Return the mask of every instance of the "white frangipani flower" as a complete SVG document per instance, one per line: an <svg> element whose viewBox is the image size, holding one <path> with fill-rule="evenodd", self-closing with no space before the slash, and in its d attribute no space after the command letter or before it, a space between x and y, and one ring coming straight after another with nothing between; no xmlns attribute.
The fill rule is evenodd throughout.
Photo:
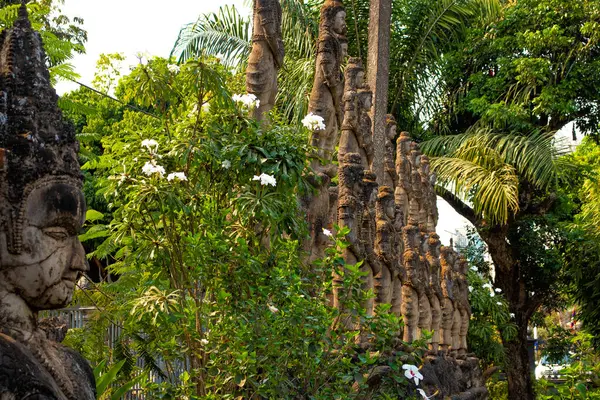
<svg viewBox="0 0 600 400"><path fill-rule="evenodd" d="M503 305L501 301L500 303L499 301L495 304L502 306Z"/></svg>
<svg viewBox="0 0 600 400"><path fill-rule="evenodd" d="M157 165L152 161L149 161L145 163L145 164L142 168L142 172L147 175L150 176L156 173L158 173L161 177L165 175L165 171L164 167Z"/></svg>
<svg viewBox="0 0 600 400"><path fill-rule="evenodd" d="M174 64L168 64L167 67L170 72L175 74L180 72L180 67L178 65Z"/></svg>
<svg viewBox="0 0 600 400"><path fill-rule="evenodd" d="M251 179L254 181L260 181L260 184L263 186L267 185L276 186L276 180L274 176L263 173L260 175L256 175Z"/></svg>
<svg viewBox="0 0 600 400"><path fill-rule="evenodd" d="M222 168L227 169L229 169L231 166L231 162L228 160L224 160L221 164Z"/></svg>
<svg viewBox="0 0 600 400"><path fill-rule="evenodd" d="M317 130L325 130L326 128L325 124L324 123L324 118L318 115L316 115L311 112L302 119L302 124L308 129L312 131Z"/></svg>
<svg viewBox="0 0 600 400"><path fill-rule="evenodd" d="M490 291L490 297L495 297L495 293L492 291Z"/></svg>
<svg viewBox="0 0 600 400"><path fill-rule="evenodd" d="M503 291L499 288L496 288L494 289L496 293L500 293Z"/></svg>
<svg viewBox="0 0 600 400"><path fill-rule="evenodd" d="M174 180L175 179L182 181L187 181L187 178L184 172L173 172L175 173L171 173L167 176L167 180L170 181Z"/></svg>
<svg viewBox="0 0 600 400"><path fill-rule="evenodd" d="M514 313L510 313L509 315L512 319L513 317L514 319L515 315Z"/></svg>
<svg viewBox="0 0 600 400"><path fill-rule="evenodd" d="M209 341L206 339L201 339L200 341L202 345L206 345L204 346L208 345Z"/></svg>
<svg viewBox="0 0 600 400"><path fill-rule="evenodd" d="M481 286L484 288L492 289L492 285L489 283L487 283Z"/></svg>
<svg viewBox="0 0 600 400"><path fill-rule="evenodd" d="M414 365L409 364L405 364L401 367L405 370L405 375L410 381L410 379L414 379L415 383L418 387L419 381L423 379L423 375L420 373L418 368Z"/></svg>
<svg viewBox="0 0 600 400"><path fill-rule="evenodd" d="M323 228L322 231L325 236L330 237L332 236L332 232L329 230L325 228Z"/></svg>
<svg viewBox="0 0 600 400"><path fill-rule="evenodd" d="M426 392L422 389L418 388L420 389L417 389L417 392L421 395L424 400L427 400L433 398L437 393L437 392L430 396L427 396Z"/></svg>
<svg viewBox="0 0 600 400"><path fill-rule="evenodd" d="M260 104L260 100L253 94L248 94L242 95L236 94L232 96L233 101L237 103L240 103L245 107L249 109L256 108L254 107L259 107Z"/></svg>
<svg viewBox="0 0 600 400"><path fill-rule="evenodd" d="M469 293L470 292L474 291L473 290L473 287L472 286L468 286Z"/></svg>
<svg viewBox="0 0 600 400"><path fill-rule="evenodd" d="M141 142L141 146L147 148L150 152L154 152L157 151L159 145L157 141L153 139L145 139Z"/></svg>

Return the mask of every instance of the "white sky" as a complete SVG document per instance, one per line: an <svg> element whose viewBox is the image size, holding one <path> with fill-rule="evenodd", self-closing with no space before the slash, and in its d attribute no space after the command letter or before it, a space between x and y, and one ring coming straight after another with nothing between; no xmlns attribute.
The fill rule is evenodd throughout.
<svg viewBox="0 0 600 400"><path fill-rule="evenodd" d="M84 19L84 27L88 33L88 41L85 46L86 54L76 56L72 61L81 77L81 83L89 84L93 77L95 66L100 54L122 52L128 59L128 65L136 64L135 54L147 52L152 55L168 57L181 27L188 23L196 21L199 15L209 12L216 12L221 5L232 4L241 10L244 6L244 0L103 0L66 0L61 8L64 14L70 17L78 16ZM77 85L73 83L59 83L56 89L59 94L75 89Z"/></svg>
<svg viewBox="0 0 600 400"><path fill-rule="evenodd" d="M127 58L127 65L134 65L137 61L135 54L142 53L165 57L169 55L181 27L190 22L195 22L200 14L217 11L219 7L228 4L234 4L239 10L246 9L244 0L171 0L167 2L163 0L66 0L61 10L69 17L77 16L84 19L84 27L88 33L88 41L85 46L86 54L77 56L71 61L81 76L80 82L90 84L93 78L96 63L100 54L122 52ZM437 230L443 244L448 244L450 238L456 229L461 229L468 222L461 217L444 201L438 198L439 222ZM55 89L60 94L76 89L77 85L70 82L60 82Z"/></svg>

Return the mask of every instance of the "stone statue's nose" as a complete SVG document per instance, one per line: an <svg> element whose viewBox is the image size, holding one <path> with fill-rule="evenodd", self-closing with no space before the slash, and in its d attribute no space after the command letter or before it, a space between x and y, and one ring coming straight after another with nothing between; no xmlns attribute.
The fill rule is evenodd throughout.
<svg viewBox="0 0 600 400"><path fill-rule="evenodd" d="M85 272L89 271L89 264L85 256L85 251L80 241L76 238L73 245L73 253L71 263L71 268L78 271Z"/></svg>

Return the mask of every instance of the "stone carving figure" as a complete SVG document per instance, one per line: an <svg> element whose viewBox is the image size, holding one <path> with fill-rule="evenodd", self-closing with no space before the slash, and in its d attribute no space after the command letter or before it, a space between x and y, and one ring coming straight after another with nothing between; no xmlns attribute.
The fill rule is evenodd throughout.
<svg viewBox="0 0 600 400"><path fill-rule="evenodd" d="M254 0L253 17L252 49L249 58L246 73L246 80L247 92L255 95L259 101L259 106L255 108L254 115L257 120L261 120L274 106L278 88L277 82L278 72L283 65L284 49L281 30L282 12L279 0Z"/></svg>
<svg viewBox="0 0 600 400"><path fill-rule="evenodd" d="M396 203L403 210L404 218L403 224L407 226L409 211L409 193L411 189L411 166L409 158L410 152L411 140L407 132L402 132L397 140L396 161L396 170L398 178L398 183L395 189L395 199Z"/></svg>
<svg viewBox="0 0 600 400"><path fill-rule="evenodd" d="M419 271L418 272L420 277L419 281L422 285L416 289L419 295L419 320L418 324L420 332L424 330L431 331L432 319L432 312L430 298L431 300L433 294L430 285L430 271L426 257L428 251L428 235L424 233L420 233Z"/></svg>
<svg viewBox="0 0 600 400"><path fill-rule="evenodd" d="M363 87L358 90L359 108L359 142L361 158L365 169L370 169L372 165L374 154L374 146L372 134L372 121L370 115L372 104L372 98L373 94L369 86L365 84Z"/></svg>
<svg viewBox="0 0 600 400"><path fill-rule="evenodd" d="M394 139L396 135L396 131L397 127L395 119L392 114L387 114L386 119L386 139L385 144L384 167L384 176L382 181L383 185L392 188L394 191L398 183L398 176L395 165L394 148Z"/></svg>
<svg viewBox="0 0 600 400"><path fill-rule="evenodd" d="M342 253L344 260L347 264L355 264L359 261L365 259L365 254L364 245L360 239L360 229L362 225L363 209L362 197L364 189L363 186L363 180L364 170L362 166L359 153L347 153L339 166L338 224L340 228L348 228L349 232L345 238L349 245ZM344 303L348 294L342 291L342 279L334 270L333 281L333 303L334 307L338 308L343 315L348 314ZM355 329L355 323L348 315L343 323L347 329Z"/></svg>
<svg viewBox="0 0 600 400"><path fill-rule="evenodd" d="M405 325L403 339L406 342L411 342L419 338L419 329L418 324L420 319L419 292L422 291L425 282L421 281L422 277L419 272L420 266L419 252L420 242L420 234L417 226L413 225L409 225L402 228L402 236L404 245L403 262L402 287L402 303L401 312Z"/></svg>
<svg viewBox="0 0 600 400"><path fill-rule="evenodd" d="M410 186L408 194L409 199L408 218L408 223L421 226L420 213L423 197L421 176L419 172L421 155L417 149L417 144L411 141L411 148L409 160L411 166L410 171Z"/></svg>
<svg viewBox="0 0 600 400"><path fill-rule="evenodd" d="M457 307L459 311L460 315L459 340L458 355L463 357L466 353L468 348L467 343L467 337L469 322L471 315L471 309L469 304L467 274L468 262L464 256L460 256L458 260L457 280L456 280L458 295Z"/></svg>
<svg viewBox="0 0 600 400"><path fill-rule="evenodd" d="M359 153L362 137L359 137L360 131L360 122L359 117L360 107L357 90L364 85L364 72L361 60L357 58L350 58L345 73L345 83L343 99L344 113L338 149L338 163L342 160L345 154L350 153Z"/></svg>
<svg viewBox="0 0 600 400"><path fill-rule="evenodd" d="M440 342L441 348L444 352L448 353L452 344L452 332L454 317L454 313L455 309L454 304L455 300L454 293L454 280L453 271L456 255L451 247L442 246L440 252L441 274L441 284L444 301L442 307L442 319L440 331Z"/></svg>
<svg viewBox="0 0 600 400"><path fill-rule="evenodd" d="M309 101L308 111L324 118L325 130L315 130L312 135L311 144L317 148L317 156L326 162L330 161L337 142L338 131L342 123L343 118L341 105L344 86L343 77L341 71L341 65L344 55L344 49L342 45L346 35L345 10L341 2L336 0L326 0L320 11L319 37L317 47L316 67L314 81ZM319 169L320 161L316 158L312 163L313 170Z"/></svg>
<svg viewBox="0 0 600 400"><path fill-rule="evenodd" d="M396 272L397 256L397 248L396 243L399 232L395 228L395 213L394 194L392 189L386 186L379 187L376 208L376 215L377 221L376 230L375 251L381 265L381 272L375 276L376 302L379 304L391 304L393 295L392 278L392 274Z"/></svg>
<svg viewBox="0 0 600 400"><path fill-rule="evenodd" d="M441 283L440 245L441 245L439 237L436 233L433 232L429 234L428 245L427 259L430 271L429 277L430 279L431 296L429 298L431 306L432 319L431 328L433 332L430 349L434 356L438 352L440 340L440 330L442 318L442 307L444 299Z"/></svg>
<svg viewBox="0 0 600 400"><path fill-rule="evenodd" d="M374 277L380 274L382 268L379 260L376 255L374 246L376 235L376 209L377 187L376 176L371 170L366 170L363 176L363 191L361 201L363 205L363 211L362 224L360 228L360 239L363 245L364 251L364 262L360 270L365 273L363 289L366 291L374 291ZM375 303L374 299L368 299L365 306L368 315L373 315Z"/></svg>
<svg viewBox="0 0 600 400"><path fill-rule="evenodd" d="M404 244L402 238L402 229L404 226L404 214L402 208L397 203L395 206L393 226L396 237L395 241L393 243L395 246L394 251L396 255L395 263L392 266L391 272L392 286L392 297L391 301L392 303L391 312L395 315L399 317L402 315L402 288L404 276L403 258L404 248Z"/></svg>
<svg viewBox="0 0 600 400"><path fill-rule="evenodd" d="M3 155L0 167L0 399L15 399L91 400L96 398L93 374L88 364L78 353L48 339L38 323L38 311L64 307L70 302L78 276L86 269L85 255L77 235L85 217L85 203L82 192L82 179L77 158L78 146L72 126L62 120L62 116L57 106L57 95L51 87L40 36L33 31L23 3L14 27L3 32L0 37L0 148Z"/></svg>

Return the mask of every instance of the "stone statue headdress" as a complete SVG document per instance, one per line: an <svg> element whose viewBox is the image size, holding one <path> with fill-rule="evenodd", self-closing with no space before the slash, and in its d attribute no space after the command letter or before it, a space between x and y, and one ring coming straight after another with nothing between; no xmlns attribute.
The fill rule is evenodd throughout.
<svg viewBox="0 0 600 400"><path fill-rule="evenodd" d="M13 254L20 254L22 250L22 232L28 197L34 189L47 187L36 195L48 205L47 217L61 219L65 214L82 213L83 199L75 192L81 192L82 178L77 157L78 145L72 125L64 121L57 104L58 96L51 86L49 73L45 64L46 58L40 35L32 29L24 2L22 2L14 28L3 31L0 35L0 223L1 230L7 233L8 251Z"/></svg>
<svg viewBox="0 0 600 400"><path fill-rule="evenodd" d="M338 0L326 0L323 5L321 9L320 18L320 26L328 29L332 29L332 24L337 13L341 11L345 11L345 7L344 7L342 2ZM347 32L343 32L344 34Z"/></svg>

